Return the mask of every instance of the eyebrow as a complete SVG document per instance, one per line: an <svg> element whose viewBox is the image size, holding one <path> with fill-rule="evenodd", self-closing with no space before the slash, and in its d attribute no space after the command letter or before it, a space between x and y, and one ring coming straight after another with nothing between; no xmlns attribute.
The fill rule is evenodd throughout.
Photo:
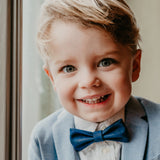
<svg viewBox="0 0 160 160"><path fill-rule="evenodd" d="M54 63L55 65L68 64L73 63L73 60L68 59L66 60L58 60Z"/></svg>
<svg viewBox="0 0 160 160"><path fill-rule="evenodd" d="M96 56L97 57L111 55L120 55L120 52L122 51L118 50L114 50L112 51L108 51L101 53L100 53L94 56Z"/></svg>

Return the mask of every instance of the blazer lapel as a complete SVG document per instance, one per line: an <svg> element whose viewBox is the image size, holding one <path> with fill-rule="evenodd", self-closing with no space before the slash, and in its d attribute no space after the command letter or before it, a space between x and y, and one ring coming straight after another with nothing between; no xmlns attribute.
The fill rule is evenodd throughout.
<svg viewBox="0 0 160 160"><path fill-rule="evenodd" d="M53 134L55 145L56 150L57 154L58 160L79 160L79 156L78 155L74 150L71 143L70 142L70 128L74 128L74 123L73 116L69 113L64 110L58 117L57 123L53 126Z"/></svg>
<svg viewBox="0 0 160 160"><path fill-rule="evenodd" d="M147 160L152 160L150 159L159 160L160 158L160 133L159 135L160 127L159 119L160 115L160 105L158 104L156 104L150 101L140 98L139 100L140 102L143 106L146 112L149 125L149 132L148 141L147 156Z"/></svg>
<svg viewBox="0 0 160 160"><path fill-rule="evenodd" d="M146 147L148 132L148 124L142 117L146 116L145 115L145 113L142 107L138 101L135 98L131 97L131 98L127 105L126 106L126 123L128 130L130 134L130 142L128 143L123 143L122 146L122 153L121 160L143 160L144 158L145 151Z"/></svg>

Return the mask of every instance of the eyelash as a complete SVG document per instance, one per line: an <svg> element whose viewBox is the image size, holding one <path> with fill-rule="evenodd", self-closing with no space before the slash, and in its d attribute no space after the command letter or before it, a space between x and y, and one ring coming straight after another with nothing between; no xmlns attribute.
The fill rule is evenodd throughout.
<svg viewBox="0 0 160 160"><path fill-rule="evenodd" d="M71 65L68 65L64 66L59 70L62 71L65 73L70 73L75 71L77 69L73 66ZM67 69L70 69L72 68L74 70L68 70L67 72ZM69 67L70 67L71 68L69 68Z"/></svg>
<svg viewBox="0 0 160 160"><path fill-rule="evenodd" d="M111 58L105 58L103 59L98 63L97 67L109 67L110 65L118 63L115 59ZM103 63L103 65L100 63L104 62L106 63Z"/></svg>

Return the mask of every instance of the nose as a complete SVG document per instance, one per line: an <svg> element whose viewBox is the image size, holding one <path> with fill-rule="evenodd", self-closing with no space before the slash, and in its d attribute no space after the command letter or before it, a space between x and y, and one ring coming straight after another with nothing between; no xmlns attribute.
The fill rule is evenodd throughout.
<svg viewBox="0 0 160 160"><path fill-rule="evenodd" d="M96 88L101 86L101 82L99 78L96 76L94 76L96 75L90 72L86 72L88 73L81 75L81 77L79 83L79 87L82 88Z"/></svg>

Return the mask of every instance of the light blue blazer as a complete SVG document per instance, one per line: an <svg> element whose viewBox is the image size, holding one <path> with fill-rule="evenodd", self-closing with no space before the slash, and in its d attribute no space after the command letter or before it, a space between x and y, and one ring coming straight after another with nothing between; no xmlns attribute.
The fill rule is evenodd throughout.
<svg viewBox="0 0 160 160"><path fill-rule="evenodd" d="M131 97L126 107L126 124L130 134L131 139L129 143L122 143L121 160L160 160L160 105L154 103L144 99L140 98L135 98ZM74 124L73 115L72 115L63 109L61 109L54 113L37 124L32 133L29 148L29 160L79 160L78 154L74 150L70 142L70 134L69 132L70 128L74 128Z"/></svg>

